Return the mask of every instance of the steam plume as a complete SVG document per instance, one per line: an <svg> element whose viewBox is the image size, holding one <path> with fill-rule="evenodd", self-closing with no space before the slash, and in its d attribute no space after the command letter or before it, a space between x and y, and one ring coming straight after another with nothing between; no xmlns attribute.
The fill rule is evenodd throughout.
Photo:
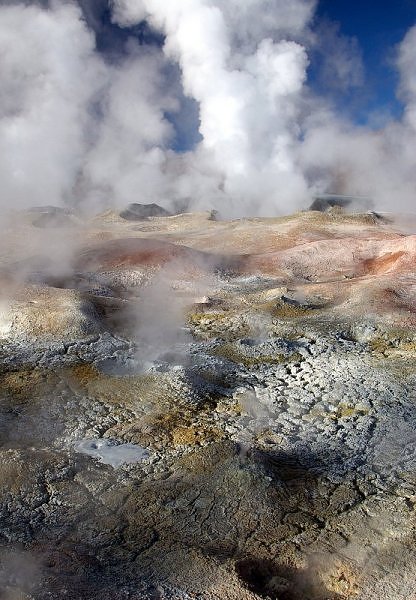
<svg viewBox="0 0 416 600"><path fill-rule="evenodd" d="M387 118L382 128L359 127L337 112L328 100L316 95L308 83L308 66L313 52L332 52L332 70L322 70L340 94L345 87L358 88L366 81L356 42L341 36L335 26L316 27L314 20L315 0L248 0L242 5L235 0L114 0L107 6L120 43L117 52L106 52L97 44L100 26L89 16L98 4L72 0L28 2L7 0L0 9L0 42L2 89L0 95L0 171L3 208L44 204L79 204L95 209L137 201L157 202L168 207L170 202L191 200L191 207L215 207L226 215L286 213L308 205L313 193L331 191L373 196L378 208L411 209L415 198L416 180L412 149L415 143L416 111L415 28L410 29L397 49L396 63L401 82L397 92L404 106L402 119ZM137 35L137 28L146 22L151 32L146 39Z"/></svg>
<svg viewBox="0 0 416 600"><path fill-rule="evenodd" d="M220 176L220 189L231 202L243 202L246 208L254 200L263 197L265 204L280 197L293 205L303 200L307 194L307 184L297 164L295 148L299 133L300 99L308 62L305 48L297 42L283 38L283 34L301 35L305 32L313 3L296 0L289 9L284 2L250 1L241 12L233 3L196 0L169 4L144 0L140 17L146 11L153 26L166 34L164 51L167 58L178 61L181 69L184 92L200 104L200 132L203 139L199 149ZM126 2L115 2L115 17L121 25L131 24L137 14L137 5ZM247 25L256 22L255 29L249 33ZM275 39L267 36L273 31Z"/></svg>

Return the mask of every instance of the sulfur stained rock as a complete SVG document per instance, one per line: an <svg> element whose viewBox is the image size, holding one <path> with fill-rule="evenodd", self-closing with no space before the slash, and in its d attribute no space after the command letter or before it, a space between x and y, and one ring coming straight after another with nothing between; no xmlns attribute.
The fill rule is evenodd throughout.
<svg viewBox="0 0 416 600"><path fill-rule="evenodd" d="M79 238L70 262L73 273L40 277L41 265L30 260L30 252L11 231L7 248L15 248L19 260L6 251L0 256L3 294L0 349L0 580L5 597L89 599L250 600L324 600L404 600L412 597L416 577L415 518L416 476L415 435L414 245L414 236L403 236L392 224L363 215L305 213L281 218L212 221L207 213L161 216L133 224L110 211L71 228ZM84 452L87 439L104 449L139 450L141 460L100 460ZM10 554L37 572L29 581L7 575ZM137 324L147 324L161 345L151 353L152 335L139 338ZM15 265L27 265L23 284L10 275ZM173 325L167 318L171 303L178 307ZM170 284L152 288L161 279Z"/></svg>
<svg viewBox="0 0 416 600"><path fill-rule="evenodd" d="M74 290L53 288L44 286L32 286L18 289L4 305L2 316L3 325L1 329L4 338L12 340L22 338L36 340L46 339L65 340L81 339L99 332L101 328L98 316L92 303L80 293Z"/></svg>

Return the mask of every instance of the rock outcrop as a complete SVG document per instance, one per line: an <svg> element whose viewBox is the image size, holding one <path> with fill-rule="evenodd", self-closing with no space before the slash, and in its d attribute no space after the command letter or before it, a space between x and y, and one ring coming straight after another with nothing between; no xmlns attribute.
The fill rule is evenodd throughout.
<svg viewBox="0 0 416 600"><path fill-rule="evenodd" d="M120 212L120 216L124 219L130 221L134 221L146 219L150 217L165 217L171 215L168 211L162 207L154 203L146 204L134 203L130 203L126 209Z"/></svg>

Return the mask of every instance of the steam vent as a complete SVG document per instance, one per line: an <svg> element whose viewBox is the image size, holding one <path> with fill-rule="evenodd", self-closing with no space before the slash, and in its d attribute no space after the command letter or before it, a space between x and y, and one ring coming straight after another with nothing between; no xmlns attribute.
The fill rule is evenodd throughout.
<svg viewBox="0 0 416 600"><path fill-rule="evenodd" d="M0 511L1 529L0 577L3 599L52 600L259 600L409 600L415 598L416 408L416 280L415 276L416 238L396 220L371 213L311 210L280 218L213 219L211 211L168 215L153 206L146 213L137 205L120 212L109 211L89 218L47 207L14 212L1 239L1 412Z"/></svg>

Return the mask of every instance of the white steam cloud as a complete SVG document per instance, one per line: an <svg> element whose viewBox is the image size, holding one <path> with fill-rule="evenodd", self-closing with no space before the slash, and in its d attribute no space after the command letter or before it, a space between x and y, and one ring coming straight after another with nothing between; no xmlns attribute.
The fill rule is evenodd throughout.
<svg viewBox="0 0 416 600"><path fill-rule="evenodd" d="M416 197L416 170L414 166L414 151L416 140L416 27L412 27L398 48L397 68L400 76L400 84L399 93L404 103L404 113L401 121L390 120L382 129L371 131L364 127L359 128L340 118L331 110L322 106L306 122L304 141L300 149L301 161L305 172L309 171L322 177L321 186L345 193L361 194L374 197L378 208L384 210L414 210Z"/></svg>
<svg viewBox="0 0 416 600"><path fill-rule="evenodd" d="M166 160L165 149L173 135L172 126L164 116L165 111L175 111L178 106L177 100L165 89L161 75L163 66L160 52L150 51L139 54L139 47L131 42L128 56L120 66L107 66L108 85L104 92L105 100L101 106L102 118L95 131L97 135L86 154L83 172L83 185L86 193L91 200L97 199L109 203L123 204L145 200L156 200L163 197L166 192L166 178L163 173Z"/></svg>
<svg viewBox="0 0 416 600"><path fill-rule="evenodd" d="M89 207L123 206L130 202L156 202L165 206L187 199L194 208L217 208L225 215L286 213L307 205L314 193L328 191L373 196L379 209L412 210L416 188L414 150L416 139L416 27L409 31L397 50L397 68L401 79L398 94L404 106L403 117L376 130L358 126L339 116L327 100L317 97L308 85L308 68L311 52L331 53L333 60L324 64L323 75L338 91L362 86L364 73L357 43L339 35L336 27L316 28L314 22L315 0L245 0L112 0L109 4L113 26L126 33L123 51L110 59L96 44L95 33L84 20L83 3L69 0L33 3L14 0L0 6L0 172L3 208L47 204L79 204ZM186 121L182 113L189 97L199 108L199 124L189 124L190 130L199 127L199 141L175 150L175 119ZM128 29L145 21L159 36L159 43L141 43ZM189 138L195 139L195 131L188 130Z"/></svg>
<svg viewBox="0 0 416 600"><path fill-rule="evenodd" d="M53 10L46 10L36 6L15 5L0 8L0 75L2 83L0 93L0 175L2 194L2 204L12 207L39 204L60 203L71 196L88 148L88 137L92 118L92 104L102 85L105 72L102 62L95 52L93 37L82 22L79 8L70 4L56 4Z"/></svg>
<svg viewBox="0 0 416 600"><path fill-rule="evenodd" d="M203 138L199 150L220 178L219 190L230 202L243 204L246 210L254 211L261 197L265 205L278 199L293 206L302 202L308 195L307 185L296 159L296 143L299 137L300 101L308 63L305 47L292 40L280 39L283 33L297 36L305 32L311 15L313 3L302 0L297 0L288 7L287 3L262 0L249 2L240 10L236 2L189 0L168 3L156 0L143 0L139 11L138 4L116 0L114 16L121 25L132 24L138 11L142 19L145 11L151 24L166 35L164 51L167 58L178 62L181 69L184 92L200 104L200 132ZM256 26L249 32L248 24L255 22ZM266 37L273 32L275 39Z"/></svg>

